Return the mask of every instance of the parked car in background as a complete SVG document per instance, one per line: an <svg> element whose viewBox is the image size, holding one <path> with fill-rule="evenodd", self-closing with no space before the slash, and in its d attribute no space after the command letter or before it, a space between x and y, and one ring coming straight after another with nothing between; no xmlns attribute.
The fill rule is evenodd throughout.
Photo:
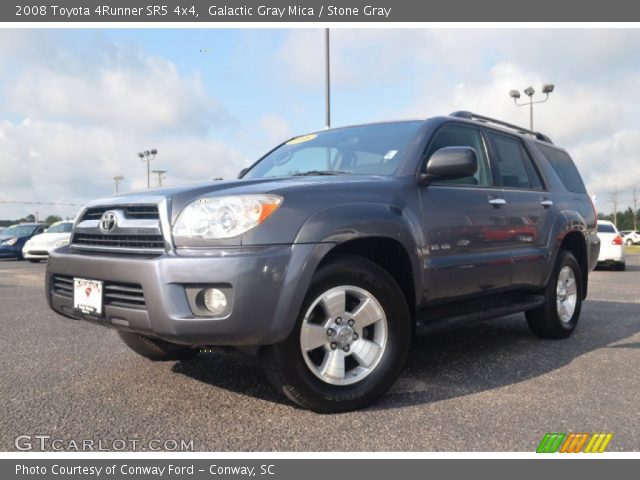
<svg viewBox="0 0 640 480"><path fill-rule="evenodd" d="M49 252L55 248L69 244L74 221L61 221L53 224L42 233L34 236L24 244L22 251L23 257L33 263L37 263L48 258Z"/></svg>
<svg viewBox="0 0 640 480"><path fill-rule="evenodd" d="M7 228L5 227L0 227L0 234Z"/></svg>
<svg viewBox="0 0 640 480"><path fill-rule="evenodd" d="M640 244L640 232L632 230L627 230L619 232L624 242L624 244L629 246L634 245Z"/></svg>
<svg viewBox="0 0 640 480"><path fill-rule="evenodd" d="M20 260L22 259L22 249L25 243L32 237L43 232L46 228L46 224L38 223L25 223L13 225L0 233L0 258L16 258Z"/></svg>
<svg viewBox="0 0 640 480"><path fill-rule="evenodd" d="M597 234L601 242L600 251L598 259L598 266L613 266L616 270L625 271L625 257L623 241L622 237L613 223L605 220L598 220L597 227Z"/></svg>

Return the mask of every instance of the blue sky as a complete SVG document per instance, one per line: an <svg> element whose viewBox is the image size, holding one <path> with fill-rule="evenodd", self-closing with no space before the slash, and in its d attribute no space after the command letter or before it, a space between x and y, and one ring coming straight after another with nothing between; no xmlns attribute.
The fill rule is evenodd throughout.
<svg viewBox="0 0 640 480"><path fill-rule="evenodd" d="M136 158L136 152L155 146L160 152L151 167L168 171L166 184L186 184L222 176L229 179L267 150L288 137L324 128L323 29L131 29L0 29L0 200L70 202L79 204L113 193L113 175L124 175L124 190L146 188L145 166ZM388 119L427 117L465 108L526 126L528 119L527 109L514 107L507 91L552 82L557 86L549 102L536 107L536 127L570 151L603 212L609 209L608 193L616 187L622 191L622 204L629 203L628 191L640 177L640 58L636 53L640 32L632 29L332 29L332 122L334 126ZM23 216L34 208L0 203L0 219ZM75 207L40 207L39 212L73 215Z"/></svg>

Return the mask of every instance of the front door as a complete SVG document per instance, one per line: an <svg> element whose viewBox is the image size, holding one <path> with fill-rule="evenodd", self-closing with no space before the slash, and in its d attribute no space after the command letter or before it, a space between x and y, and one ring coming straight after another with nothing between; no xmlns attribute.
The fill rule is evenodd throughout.
<svg viewBox="0 0 640 480"><path fill-rule="evenodd" d="M422 224L426 237L426 246L424 264L427 289L424 293L429 302L437 302L459 297L486 295L510 288L512 269L510 253L507 247L508 235L507 208L504 190L495 186L489 162L486 141L479 129L465 125L452 123L445 125L437 132L427 148L425 159L441 148L452 146L467 146L475 149L478 161L478 169L475 175L459 179L434 182L420 189L422 212Z"/></svg>

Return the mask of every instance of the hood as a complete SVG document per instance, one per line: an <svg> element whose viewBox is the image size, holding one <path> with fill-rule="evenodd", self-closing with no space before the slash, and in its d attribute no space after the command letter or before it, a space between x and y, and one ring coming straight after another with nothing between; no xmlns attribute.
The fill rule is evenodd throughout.
<svg viewBox="0 0 640 480"><path fill-rule="evenodd" d="M44 232L46 233L39 234L32 237L29 241L31 245L43 245L54 244L61 240L69 240L72 234L63 232L59 233L48 233Z"/></svg>
<svg viewBox="0 0 640 480"><path fill-rule="evenodd" d="M310 176L269 178L261 179L243 179L211 182L207 183L167 188L159 188L133 192L105 198L91 203L91 205L124 203L138 197L171 198L173 206L172 210L174 216L187 204L202 196L217 196L266 193L278 193L284 195L289 191L294 192L304 191L310 193L317 191L326 191L336 189L342 191L353 191L356 184L360 191L366 190L365 184L374 182L379 185L381 181L388 182L398 177L371 175L336 175L334 176Z"/></svg>

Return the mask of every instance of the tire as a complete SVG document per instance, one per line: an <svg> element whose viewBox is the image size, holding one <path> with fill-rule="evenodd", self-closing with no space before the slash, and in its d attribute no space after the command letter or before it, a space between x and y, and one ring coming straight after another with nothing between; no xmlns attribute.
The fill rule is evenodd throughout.
<svg viewBox="0 0 640 480"><path fill-rule="evenodd" d="M372 403L387 392L401 372L406 362L412 334L410 313L404 295L392 277L378 265L361 257L344 255L337 257L319 269L314 276L292 333L284 342L262 348L260 353L266 375L277 390L283 393L298 406L321 413L342 412L361 408ZM322 373L322 366L331 359L335 359L336 369ZM329 313L323 299L346 299L333 302L333 314ZM358 311L361 306L360 315L346 318ZM304 348L304 346L319 343L317 347ZM301 335L303 328L307 334ZM329 330L334 333L329 337Z"/></svg>
<svg viewBox="0 0 640 480"><path fill-rule="evenodd" d="M118 334L125 344L134 352L152 361L170 361L185 360L190 358L197 354L197 350L189 346L175 344L158 339L149 337L135 333L123 331L118 331Z"/></svg>
<svg viewBox="0 0 640 480"><path fill-rule="evenodd" d="M550 279L543 291L545 303L537 309L526 312L526 317L529 328L536 335L543 338L559 339L568 337L572 334L576 327L580 316L583 290L582 279L580 267L575 257L569 251L561 250L558 255L554 269ZM569 304L562 302L565 313L561 315L562 308L558 302L558 294L567 292L566 300L576 299L572 311ZM559 288L560 278L564 279L568 276L573 278L573 287Z"/></svg>
<svg viewBox="0 0 640 480"><path fill-rule="evenodd" d="M32 263L40 263L40 259L29 259L29 262Z"/></svg>
<svg viewBox="0 0 640 480"><path fill-rule="evenodd" d="M623 262L615 265L614 268L617 271L625 271L626 269L626 264L627 263Z"/></svg>
<svg viewBox="0 0 640 480"><path fill-rule="evenodd" d="M627 246L631 246L633 245L633 241L630 239L629 239L625 241L625 243Z"/></svg>

